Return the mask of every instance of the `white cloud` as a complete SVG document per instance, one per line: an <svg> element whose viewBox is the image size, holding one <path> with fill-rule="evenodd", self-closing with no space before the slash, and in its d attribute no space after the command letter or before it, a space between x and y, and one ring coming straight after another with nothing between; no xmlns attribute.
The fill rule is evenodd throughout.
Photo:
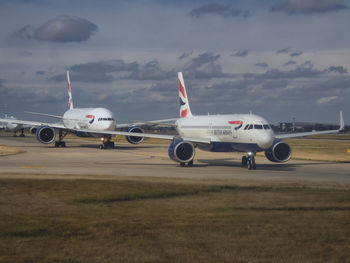
<svg viewBox="0 0 350 263"><path fill-rule="evenodd" d="M338 99L338 96L332 96L328 97L324 97L317 100L317 104L319 105L324 104L326 104L334 100Z"/></svg>
<svg viewBox="0 0 350 263"><path fill-rule="evenodd" d="M85 19L73 16L62 15L48 21L36 30L33 36L36 39L45 41L62 42L78 42L85 41L89 39L93 33L98 28L96 25Z"/></svg>

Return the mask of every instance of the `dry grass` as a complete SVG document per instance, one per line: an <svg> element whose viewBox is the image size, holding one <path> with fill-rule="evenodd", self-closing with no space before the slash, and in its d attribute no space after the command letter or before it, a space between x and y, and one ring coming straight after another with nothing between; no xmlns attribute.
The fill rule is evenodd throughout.
<svg viewBox="0 0 350 263"><path fill-rule="evenodd" d="M350 189L322 188L317 189L300 186L238 185L234 182L210 181L155 179L134 179L127 180L120 178L116 180L48 180L0 179L0 262L233 262L341 262L350 257L350 226L349 222L350 210Z"/></svg>
<svg viewBox="0 0 350 263"><path fill-rule="evenodd" d="M335 140L350 140L350 134L348 133L343 133L339 134L330 134L320 135L308 136L309 139L318 139Z"/></svg>
<svg viewBox="0 0 350 263"><path fill-rule="evenodd" d="M350 140L343 141L341 140L334 140L312 139L289 139L285 141L287 141L292 148L292 158L296 159L313 160L327 161L346 162L350 162L350 153L347 152L348 149L350 149Z"/></svg>
<svg viewBox="0 0 350 263"><path fill-rule="evenodd" d="M0 145L0 156L12 155L20 153L21 153L25 152L19 148L15 147L6 146L4 145Z"/></svg>

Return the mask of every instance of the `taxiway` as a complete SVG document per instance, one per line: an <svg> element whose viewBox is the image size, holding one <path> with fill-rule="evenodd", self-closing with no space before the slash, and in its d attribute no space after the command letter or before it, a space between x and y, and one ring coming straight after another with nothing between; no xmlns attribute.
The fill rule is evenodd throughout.
<svg viewBox="0 0 350 263"><path fill-rule="evenodd" d="M0 177L25 177L34 174L52 176L56 175L73 176L125 176L149 176L176 178L217 179L231 179L268 182L305 183L332 183L338 185L350 185L350 163L339 163L312 161L291 160L287 163L279 164L270 162L264 157L257 157L257 170L248 170L240 165L241 154L228 153L213 153L196 150L195 165L191 167L182 167L170 160L167 154L168 144L149 144L145 143L138 145L116 143L116 149L100 150L98 146L98 142L77 140L67 140L67 148L56 148L51 145L44 145L37 142L34 136L28 136L24 138L15 138L10 135L0 135L0 144L19 147L26 152L19 154L0 157Z"/></svg>

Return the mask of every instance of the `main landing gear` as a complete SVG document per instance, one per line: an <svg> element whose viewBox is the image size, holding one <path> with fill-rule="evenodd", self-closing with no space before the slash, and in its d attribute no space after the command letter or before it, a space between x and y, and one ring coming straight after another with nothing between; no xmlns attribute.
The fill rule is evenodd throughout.
<svg viewBox="0 0 350 263"><path fill-rule="evenodd" d="M193 161L194 163L193 159L187 163L187 166L192 167L193 165ZM186 166L186 163L181 162L180 165L182 166Z"/></svg>
<svg viewBox="0 0 350 263"><path fill-rule="evenodd" d="M114 142L110 141L111 137L110 136L106 138L105 137L101 138L102 142L101 146L100 144L100 149L108 149L112 148L113 150L114 146Z"/></svg>
<svg viewBox="0 0 350 263"><path fill-rule="evenodd" d="M251 152L249 152L248 151L247 156L243 156L242 159L242 166L244 166L248 168L250 170L255 170L256 168L255 157L255 153Z"/></svg>
<svg viewBox="0 0 350 263"><path fill-rule="evenodd" d="M25 129L21 129L21 135L20 133L19 137L25 137L24 130ZM17 137L17 131L15 131L13 137Z"/></svg>
<svg viewBox="0 0 350 263"><path fill-rule="evenodd" d="M61 129L59 132L59 140L57 141L55 141L55 146L56 148L61 147L66 147L66 144L64 140L63 142L63 138L67 135L67 132L63 133L63 132Z"/></svg>

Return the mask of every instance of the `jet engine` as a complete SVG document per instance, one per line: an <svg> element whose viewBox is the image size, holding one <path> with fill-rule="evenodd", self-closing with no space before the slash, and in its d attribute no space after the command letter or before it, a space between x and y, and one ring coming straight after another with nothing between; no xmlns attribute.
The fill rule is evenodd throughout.
<svg viewBox="0 0 350 263"><path fill-rule="evenodd" d="M187 163L192 161L194 157L195 153L194 145L191 142L185 141L182 139L175 139L169 147L168 150L168 154L170 158L171 159L176 162L183 163Z"/></svg>
<svg viewBox="0 0 350 263"><path fill-rule="evenodd" d="M144 137L132 136L126 136L126 139L129 143L134 144L140 144L144 139ZM135 126L132 126L127 129L127 132L136 133L144 133L143 129L139 127Z"/></svg>
<svg viewBox="0 0 350 263"><path fill-rule="evenodd" d="M265 155L267 159L273 162L287 162L291 157L291 147L286 143L280 140L276 140L273 144L269 149L265 151Z"/></svg>
<svg viewBox="0 0 350 263"><path fill-rule="evenodd" d="M56 136L55 130L54 128L47 126L42 126L38 128L37 127L36 133L36 137L38 141L44 144L48 144L53 142L55 139L55 134Z"/></svg>

